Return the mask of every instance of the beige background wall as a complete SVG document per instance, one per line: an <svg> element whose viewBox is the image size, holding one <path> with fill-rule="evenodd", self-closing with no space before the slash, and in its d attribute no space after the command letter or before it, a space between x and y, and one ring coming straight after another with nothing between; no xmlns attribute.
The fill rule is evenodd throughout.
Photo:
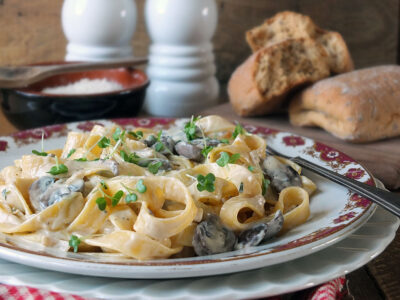
<svg viewBox="0 0 400 300"><path fill-rule="evenodd" d="M259 24L265 19L282 10L292 10L308 14L322 27L341 32L348 43L357 68L386 63L396 63L398 54L399 22L399 0L223 0L217 0L219 11L219 25L214 40L215 49L218 71L217 76L221 83L225 83L235 67L249 55L250 51L244 40L244 34L247 29ZM0 65L11 65L53 60L62 60L65 54L66 41L61 28L60 15L62 0L0 0ZM141 13L136 34L132 42L137 55L146 55L149 43L143 19ZM143 12L144 0L137 0L138 10Z"/></svg>

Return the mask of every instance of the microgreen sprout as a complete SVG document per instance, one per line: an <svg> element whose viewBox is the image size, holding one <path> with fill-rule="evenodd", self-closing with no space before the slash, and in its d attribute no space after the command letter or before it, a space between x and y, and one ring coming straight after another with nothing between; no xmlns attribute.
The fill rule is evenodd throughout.
<svg viewBox="0 0 400 300"><path fill-rule="evenodd" d="M125 198L125 202L128 203L132 203L137 201L138 197L134 192L134 190L128 187L122 183L121 184L125 189L127 193Z"/></svg>
<svg viewBox="0 0 400 300"><path fill-rule="evenodd" d="M137 191L140 193L145 193L147 190L147 188L145 184L144 183L143 179L141 179L137 182L136 187Z"/></svg>
<svg viewBox="0 0 400 300"><path fill-rule="evenodd" d="M201 152L204 157L207 158L208 155L214 147L210 146L207 146L203 148Z"/></svg>
<svg viewBox="0 0 400 300"><path fill-rule="evenodd" d="M32 153L39 156L46 156L49 154L45 152L40 152L36 150L32 150Z"/></svg>
<svg viewBox="0 0 400 300"><path fill-rule="evenodd" d="M53 166L48 173L53 174L51 175L56 175L66 173L68 172L68 167L63 164L59 164L58 158L59 157L55 156L56 164L56 166Z"/></svg>
<svg viewBox="0 0 400 300"><path fill-rule="evenodd" d="M250 165L249 167L248 165L248 170L252 172L254 171L254 167Z"/></svg>
<svg viewBox="0 0 400 300"><path fill-rule="evenodd" d="M229 144L230 143L229 140L224 138L225 139L221 139L220 142L224 144Z"/></svg>
<svg viewBox="0 0 400 300"><path fill-rule="evenodd" d="M236 138L238 135L246 133L245 132L245 131L243 127L242 127L240 123L237 123L233 133L232 136L234 138Z"/></svg>
<svg viewBox="0 0 400 300"><path fill-rule="evenodd" d="M160 161L156 162L153 162L149 164L148 169L152 174L157 174L159 170L162 165L162 162Z"/></svg>
<svg viewBox="0 0 400 300"><path fill-rule="evenodd" d="M137 164L140 158L135 152L130 154L128 154L123 150L121 150L120 153L120 155L124 161L135 164Z"/></svg>
<svg viewBox="0 0 400 300"><path fill-rule="evenodd" d="M262 195L265 195L266 191L267 192L270 182L270 180L268 179L263 178L262 183Z"/></svg>
<svg viewBox="0 0 400 300"><path fill-rule="evenodd" d="M96 199L96 203L98 206L99 210L104 211L106 209L107 203L105 197L100 197Z"/></svg>
<svg viewBox="0 0 400 300"><path fill-rule="evenodd" d="M67 158L69 158L76 152L76 148L75 150L74 148L70 150L67 156Z"/></svg>
<svg viewBox="0 0 400 300"><path fill-rule="evenodd" d="M125 130L121 130L118 126L112 136L115 141L118 142L116 141L122 140L123 142L126 132Z"/></svg>
<svg viewBox="0 0 400 300"><path fill-rule="evenodd" d="M220 155L220 157L216 162L219 166L224 167L229 163L232 164L236 162L240 157L240 154L238 153L236 153L231 156L226 152L221 152Z"/></svg>
<svg viewBox="0 0 400 300"><path fill-rule="evenodd" d="M79 245L83 239L84 238L79 238L79 237L75 235L71 235L69 242L69 246L73 248L73 250L75 253L78 252L78 247Z"/></svg>
<svg viewBox="0 0 400 300"><path fill-rule="evenodd" d="M138 131L134 132L133 131L129 131L128 134L132 136L134 138L139 140L143 138L143 133L142 131Z"/></svg>
<svg viewBox="0 0 400 300"><path fill-rule="evenodd" d="M196 117L192 116L190 121L184 125L184 133L185 133L188 140L190 141L197 138L196 132L197 133L196 121L200 119L202 117L200 116Z"/></svg>
<svg viewBox="0 0 400 300"><path fill-rule="evenodd" d="M110 139L104 136L97 142L97 144L99 147L104 149L105 148L109 147L111 145L110 140Z"/></svg>
<svg viewBox="0 0 400 300"><path fill-rule="evenodd" d="M209 192L214 192L215 190L215 184L214 186L215 179L216 179L214 174L210 173L209 173L205 176L204 176L200 174L197 177L198 185L197 183L197 188L200 192L206 190Z"/></svg>
<svg viewBox="0 0 400 300"><path fill-rule="evenodd" d="M124 194L122 190L120 190L116 192L111 199L111 202L113 207L117 205Z"/></svg>

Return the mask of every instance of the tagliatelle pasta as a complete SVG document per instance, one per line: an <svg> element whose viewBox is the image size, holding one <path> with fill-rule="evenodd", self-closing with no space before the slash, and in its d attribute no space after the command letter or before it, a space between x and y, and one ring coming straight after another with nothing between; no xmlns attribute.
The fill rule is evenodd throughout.
<svg viewBox="0 0 400 300"><path fill-rule="evenodd" d="M268 238L305 223L309 215L309 197L316 189L316 185L308 178L300 175L301 168L289 161L278 157L270 157L265 154L266 141L262 137L248 133L240 124L234 124L218 116L210 116L202 118L193 118L189 121L164 130L141 129L126 130L117 126L110 127L94 126L90 133L70 132L62 149L35 151L16 160L14 164L0 171L0 233L66 251L97 253L101 257L102 253L122 255L141 260L217 253L239 249L244 246L256 246L253 240L248 241L242 236L250 236L256 225L264 223L278 231L265 233ZM281 211L283 224L268 224L273 220L279 220L276 211Z"/></svg>

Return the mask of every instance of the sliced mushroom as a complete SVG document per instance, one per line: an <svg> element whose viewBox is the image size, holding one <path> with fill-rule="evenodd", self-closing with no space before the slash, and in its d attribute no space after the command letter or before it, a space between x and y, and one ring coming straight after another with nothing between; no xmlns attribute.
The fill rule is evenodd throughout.
<svg viewBox="0 0 400 300"><path fill-rule="evenodd" d="M81 179L75 179L72 183L67 185L64 180L60 180L56 182L54 178L48 176L44 176L35 181L31 186L29 190L30 201L32 205L37 212L43 210L52 205L65 199L69 197L76 192L83 192L84 188L84 181Z"/></svg>
<svg viewBox="0 0 400 300"><path fill-rule="evenodd" d="M235 247L236 250L243 249L241 248L256 246L265 242L279 233L283 226L283 222L284 220L282 212L278 210L275 215L273 219L266 223L259 223L248 229L243 231L238 238L238 242Z"/></svg>
<svg viewBox="0 0 400 300"><path fill-rule="evenodd" d="M160 168L158 169L163 170L170 170L172 167L170 161L166 159L158 158L140 158L136 164L140 166L146 168L151 164L149 163L154 163L161 162L162 164Z"/></svg>
<svg viewBox="0 0 400 300"><path fill-rule="evenodd" d="M213 214L207 215L205 220L198 224L195 230L192 243L196 254L200 256L207 255L215 254L225 252L233 250L236 243L236 237L233 231L227 228L222 224L217 216Z"/></svg>
<svg viewBox="0 0 400 300"><path fill-rule="evenodd" d="M161 136L160 140L166 148L167 148L166 153L160 152L163 154L169 154L173 153L175 144L175 142L172 137L168 136Z"/></svg>
<svg viewBox="0 0 400 300"><path fill-rule="evenodd" d="M301 178L299 174L290 166L282 163L278 159L273 156L268 156L263 162L262 167L264 172L271 180L271 185L279 192L285 188L291 186L302 186Z"/></svg>
<svg viewBox="0 0 400 300"><path fill-rule="evenodd" d="M149 137L148 135L144 141L145 144L149 147L153 146L157 141L157 137L153 135L149 135Z"/></svg>
<svg viewBox="0 0 400 300"><path fill-rule="evenodd" d="M201 152L202 149L197 146L185 141L179 141L175 146L175 150L178 154L195 161L200 161L204 158Z"/></svg>
<svg viewBox="0 0 400 300"><path fill-rule="evenodd" d="M206 138L205 140L203 139L195 139L191 141L191 143L201 148L204 148L205 144L208 146L216 147L217 146L221 143L220 141L216 139L212 139Z"/></svg>

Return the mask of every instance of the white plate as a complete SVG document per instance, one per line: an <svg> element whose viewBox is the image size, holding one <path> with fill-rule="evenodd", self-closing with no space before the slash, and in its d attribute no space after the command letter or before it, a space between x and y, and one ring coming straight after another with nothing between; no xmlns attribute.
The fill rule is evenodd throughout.
<svg viewBox="0 0 400 300"><path fill-rule="evenodd" d="M40 268L84 275L126 278L168 278L205 276L244 271L289 261L321 250L341 240L362 226L374 212L375 207L368 200L353 194L346 189L312 173L304 172L318 185L318 192L312 196L310 205L311 215L307 222L265 245L244 250L203 257L142 261L122 258L117 261L99 261L95 256L83 253L63 253L29 244L11 245L12 239L7 238L8 243L4 242L0 243L0 258ZM248 131L255 133L266 135L269 144L279 151L293 155L298 155L337 172L371 184L374 180L363 167L344 154L310 139L262 127L245 126ZM6 148L0 157L0 169L8 165L14 160L34 149L40 149L41 130L37 129L18 133L12 137L0 138L0 149ZM52 126L44 128L46 134L45 149L60 148L63 144L68 130L90 130L94 122L86 122ZM112 121L126 127L135 126L154 128L167 128L175 122L182 125L184 120L162 119L120 119ZM102 124L110 126L110 121L97 121Z"/></svg>
<svg viewBox="0 0 400 300"><path fill-rule="evenodd" d="M342 241L319 252L288 262L255 270L233 274L200 278L165 280L130 280L110 278L88 277L42 270L6 261L0 260L0 281L12 285L26 285L64 293L70 293L88 297L106 298L115 300L122 299L172 299L176 300L193 299L245 299L272 296L304 289L323 283L348 273L362 266L380 254L392 241L399 226L399 219L379 207L375 213L365 225Z"/></svg>

